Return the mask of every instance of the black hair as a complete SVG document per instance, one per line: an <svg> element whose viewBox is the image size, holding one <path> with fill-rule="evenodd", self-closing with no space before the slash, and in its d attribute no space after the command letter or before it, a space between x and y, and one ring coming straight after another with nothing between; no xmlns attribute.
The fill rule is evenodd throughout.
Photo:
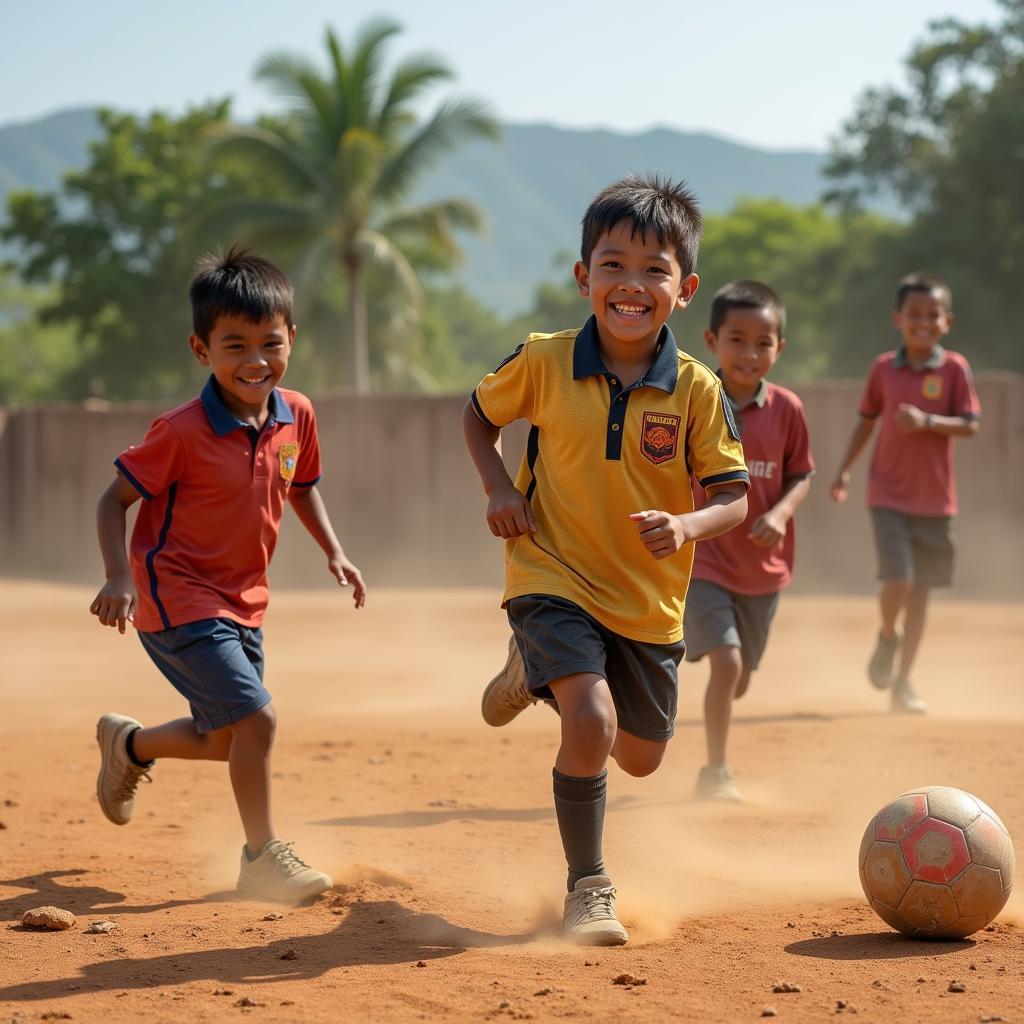
<svg viewBox="0 0 1024 1024"><path fill-rule="evenodd" d="M702 225L702 218L694 195L683 181L678 182L652 174L631 174L601 190L588 206L582 221L581 260L587 266L599 238L623 222L631 224L633 237L651 232L660 244L673 247L684 276L691 274L696 265Z"/></svg>
<svg viewBox="0 0 1024 1024"><path fill-rule="evenodd" d="M947 282L936 275L923 272L915 272L905 276L900 280L896 294L895 309L900 311L908 294L916 292L934 294L948 312L952 311L952 296L951 289Z"/></svg>
<svg viewBox="0 0 1024 1024"><path fill-rule="evenodd" d="M786 309L779 295L767 285L753 280L739 280L727 284L718 290L712 299L709 328L712 333L717 334L727 317L729 310L737 308L748 309L769 309L776 318L779 338L783 337L786 324Z"/></svg>
<svg viewBox="0 0 1024 1024"><path fill-rule="evenodd" d="M207 342L219 316L240 316L253 323L259 323L281 314L288 326L292 325L294 290L286 275L272 262L236 245L229 248L227 252L211 252L200 257L195 266L189 289L193 315L193 331Z"/></svg>

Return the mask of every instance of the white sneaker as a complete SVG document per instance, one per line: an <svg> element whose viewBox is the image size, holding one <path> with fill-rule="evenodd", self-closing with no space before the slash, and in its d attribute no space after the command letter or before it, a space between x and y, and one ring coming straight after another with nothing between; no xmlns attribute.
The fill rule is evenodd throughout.
<svg viewBox="0 0 1024 1024"><path fill-rule="evenodd" d="M489 682L483 694L481 706L482 715L487 724L497 727L510 723L520 712L538 701L526 686L525 669L514 635L509 640L509 653L505 664L495 677Z"/></svg>
<svg viewBox="0 0 1024 1024"><path fill-rule="evenodd" d="M250 899L289 903L299 903L316 896L331 888L333 883L329 876L310 867L294 854L291 843L285 843L278 839L273 839L265 845L259 856L250 861L243 846L237 890L240 895Z"/></svg>
<svg viewBox="0 0 1024 1024"><path fill-rule="evenodd" d="M703 767L699 772L695 790L694 799L699 800L726 802L739 802L743 799L736 785L731 772L727 765L709 765Z"/></svg>
<svg viewBox="0 0 1024 1024"><path fill-rule="evenodd" d="M628 941L628 933L615 916L614 903L616 891L608 877L603 875L595 875L580 879L575 883L574 890L565 897L563 931L567 937L582 945L604 946L621 945Z"/></svg>
<svg viewBox="0 0 1024 1024"><path fill-rule="evenodd" d="M103 813L112 822L119 825L127 824L132 818L136 790L141 780L152 781L148 773L154 762L144 768L135 764L128 755L126 743L129 734L141 727L141 723L127 716L105 714L98 720L96 734L101 754L101 765L97 780L97 797Z"/></svg>

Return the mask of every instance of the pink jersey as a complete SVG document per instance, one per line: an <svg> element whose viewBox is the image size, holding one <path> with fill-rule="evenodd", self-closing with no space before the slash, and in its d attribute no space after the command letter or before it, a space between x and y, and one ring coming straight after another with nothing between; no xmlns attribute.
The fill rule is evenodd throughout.
<svg viewBox="0 0 1024 1024"><path fill-rule="evenodd" d="M951 516L957 513L953 438L929 431L901 434L893 418L900 404L911 404L926 413L944 416L978 417L980 406L974 387L970 366L963 356L936 346L927 364L916 370L907 363L903 349L881 355L873 362L859 408L860 415L870 418L881 417L880 432L873 453L869 472L868 505L920 516Z"/></svg>
<svg viewBox="0 0 1024 1024"><path fill-rule="evenodd" d="M777 592L790 582L795 554L795 523L790 519L785 537L774 549L759 548L748 537L753 522L779 502L788 483L813 473L814 465L802 403L795 393L783 387L763 381L752 403L735 413L741 424L742 442L750 479L747 517L744 523L719 537L697 543L692 577L715 583L736 594L755 595ZM703 492L694 481L697 507L703 507L706 500Z"/></svg>

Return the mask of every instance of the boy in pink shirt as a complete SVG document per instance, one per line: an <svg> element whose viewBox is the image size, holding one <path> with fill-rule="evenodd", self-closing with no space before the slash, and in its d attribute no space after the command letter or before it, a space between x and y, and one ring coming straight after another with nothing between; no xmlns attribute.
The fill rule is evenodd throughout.
<svg viewBox="0 0 1024 1024"><path fill-rule="evenodd" d="M899 350L878 356L872 365L859 408L859 417L830 493L835 502L844 502L848 498L849 470L871 436L877 419L882 424L869 469L868 503L872 516L879 564L881 628L868 668L869 681L879 689L891 689L892 710L920 714L928 709L908 681L923 633L930 588L951 585L954 560L953 519L957 511L952 437L976 435L981 411L968 363L962 355L945 350L939 342L951 330L954 320L950 287L936 276L914 273L900 281L892 321L903 339ZM902 614L902 634L897 624Z"/></svg>
<svg viewBox="0 0 1024 1024"><path fill-rule="evenodd" d="M747 519L735 530L697 544L684 615L686 660L694 663L707 655L712 670L705 696L705 724L708 764L699 772L695 795L699 799L734 801L741 799L727 762L726 750L733 700L744 695L763 653L781 590L790 582L794 556L793 514L807 495L814 466L802 405L796 394L764 379L783 350L786 313L782 301L772 289L756 281L734 281L715 294L705 343L718 360L723 389L739 430L750 477ZM698 508L703 499L700 487L694 487Z"/></svg>

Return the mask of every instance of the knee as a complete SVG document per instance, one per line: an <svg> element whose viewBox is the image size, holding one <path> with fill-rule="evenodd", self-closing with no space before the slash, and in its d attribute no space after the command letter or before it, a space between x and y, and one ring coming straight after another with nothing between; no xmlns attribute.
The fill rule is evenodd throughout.
<svg viewBox="0 0 1024 1024"><path fill-rule="evenodd" d="M276 713L272 706L268 704L233 725L233 735L243 737L252 742L268 748L272 745L276 731Z"/></svg>
<svg viewBox="0 0 1024 1024"><path fill-rule="evenodd" d="M642 751L630 751L626 754L616 757L616 761L622 770L633 777L645 777L654 773L663 761L665 750L665 744L655 749Z"/></svg>
<svg viewBox="0 0 1024 1024"><path fill-rule="evenodd" d="M617 726L614 710L598 700L588 700L581 703L569 712L562 711L562 729L569 734L574 742L594 748L602 748L610 749L614 741Z"/></svg>
<svg viewBox="0 0 1024 1024"><path fill-rule="evenodd" d="M744 669L740 647L732 646L722 646L710 652L709 657L711 668L711 677L708 685L727 687L730 691L734 689L740 680Z"/></svg>

